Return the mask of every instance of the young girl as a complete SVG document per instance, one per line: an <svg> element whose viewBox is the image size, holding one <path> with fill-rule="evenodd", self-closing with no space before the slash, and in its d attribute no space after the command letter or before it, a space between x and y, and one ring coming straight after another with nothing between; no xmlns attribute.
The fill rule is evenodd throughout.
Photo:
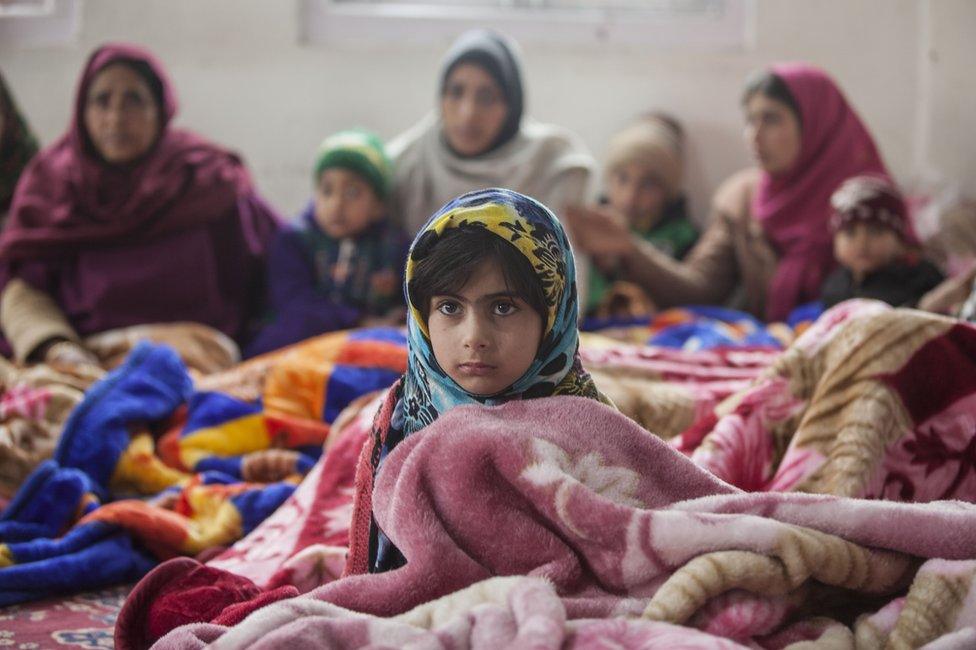
<svg viewBox="0 0 976 650"><path fill-rule="evenodd" d="M408 367L405 377L392 387L374 425L373 440L363 451L357 473L357 488L346 574L387 571L402 565L405 560L372 520L372 486L377 470L397 444L455 406L476 403L495 405L511 400L560 395L582 396L607 402L583 368L578 354L577 303L574 259L565 233L550 209L530 198L506 189L490 189L468 193L448 203L426 223L411 246L406 267L408 310Z"/></svg>

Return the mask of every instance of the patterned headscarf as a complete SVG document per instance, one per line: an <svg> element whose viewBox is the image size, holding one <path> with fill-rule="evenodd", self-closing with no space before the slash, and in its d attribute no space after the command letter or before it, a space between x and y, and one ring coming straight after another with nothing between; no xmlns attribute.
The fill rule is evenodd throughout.
<svg viewBox="0 0 976 650"><path fill-rule="evenodd" d="M530 263L540 279L547 307L543 337L535 358L522 377L501 393L487 397L475 396L464 390L440 367L435 358L426 324L418 305L413 304L408 290L408 338L409 352L407 373L403 384L402 411L404 436L434 422L439 415L456 406L474 403L493 405L516 399L563 395L573 395L603 399L589 375L582 368L578 354L577 295L573 254L562 226L550 210L533 199L507 189L486 189L466 194L448 203L428 221L412 244L406 267L406 284L408 288L417 263L426 257L443 234L450 229L462 227L482 227L513 245Z"/></svg>
<svg viewBox="0 0 976 650"><path fill-rule="evenodd" d="M372 444L366 447L357 472L357 484L347 572L386 571L402 565L404 558L371 518L373 480L386 456L406 437L428 425L453 407L468 404L496 405L509 400L564 395L588 397L612 405L597 389L589 374L583 369L578 352L577 295L573 254L562 226L548 208L531 198L507 189L486 189L465 194L448 203L429 219L412 244L404 278L408 307L408 363L406 375L394 388L374 422ZM435 359L426 323L418 306L412 302L408 287L417 263L431 253L433 247L447 230L460 228L482 227L513 245L531 264L540 279L547 307L544 334L535 358L522 377L501 393L487 397L472 395L459 386L439 365Z"/></svg>
<svg viewBox="0 0 976 650"><path fill-rule="evenodd" d="M0 77L0 122L2 130L0 134L0 214L6 211L10 204L16 184L24 168L38 150L38 143L19 110L1 74Z"/></svg>

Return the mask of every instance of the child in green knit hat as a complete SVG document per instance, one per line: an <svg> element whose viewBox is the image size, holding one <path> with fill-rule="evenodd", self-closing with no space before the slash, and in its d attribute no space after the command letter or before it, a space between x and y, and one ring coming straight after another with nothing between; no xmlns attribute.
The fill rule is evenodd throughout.
<svg viewBox="0 0 976 650"><path fill-rule="evenodd" d="M328 136L320 146L314 169L314 196L296 222L281 232L269 255L268 280L274 318L247 348L245 356L260 354L325 332L372 324L395 324L405 317L404 299L401 291L403 271L410 239L388 219L388 200L392 175L392 165L378 136L362 130L347 130Z"/></svg>

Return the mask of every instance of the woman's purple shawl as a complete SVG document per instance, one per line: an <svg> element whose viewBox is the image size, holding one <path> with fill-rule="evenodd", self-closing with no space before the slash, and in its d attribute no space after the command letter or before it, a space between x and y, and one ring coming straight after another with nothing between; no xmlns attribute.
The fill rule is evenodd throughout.
<svg viewBox="0 0 976 650"><path fill-rule="evenodd" d="M257 195L245 166L237 156L189 132L169 127L178 107L174 90L161 64L148 51L132 45L110 44L97 49L88 61L77 90L74 117L66 134L36 157L26 169L14 197L7 226L0 237L0 284L17 277L52 295L75 328L83 335L119 327L151 322L193 321L209 325L238 338L253 306L259 301L265 254L280 221L270 207ZM108 165L97 155L84 128L83 113L89 86L99 71L120 60L146 63L162 86L160 136L146 157L122 167Z"/></svg>

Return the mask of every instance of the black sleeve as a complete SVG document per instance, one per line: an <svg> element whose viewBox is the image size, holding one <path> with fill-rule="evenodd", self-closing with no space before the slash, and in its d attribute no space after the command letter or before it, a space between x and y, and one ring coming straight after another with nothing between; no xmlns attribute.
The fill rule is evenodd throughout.
<svg viewBox="0 0 976 650"><path fill-rule="evenodd" d="M826 310L843 301L854 297L851 288L851 284L846 269L839 267L828 276L824 282L821 289L821 299Z"/></svg>
<svg viewBox="0 0 976 650"><path fill-rule="evenodd" d="M915 307L920 299L927 293L938 286L946 279L944 274L932 263L927 260L922 260L915 268L915 274L912 283L912 290L913 297L910 304L905 306Z"/></svg>

